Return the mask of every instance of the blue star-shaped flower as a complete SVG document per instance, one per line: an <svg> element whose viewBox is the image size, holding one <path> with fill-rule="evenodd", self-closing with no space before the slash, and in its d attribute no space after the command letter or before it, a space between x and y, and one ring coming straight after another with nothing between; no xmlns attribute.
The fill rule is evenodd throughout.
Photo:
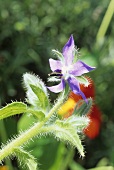
<svg viewBox="0 0 114 170"><path fill-rule="evenodd" d="M50 59L49 60L50 67L53 73L52 75L54 75L54 74L59 77L61 81L60 84L54 86L48 87L49 90L55 93L58 93L62 91L65 87L66 82L68 82L70 89L76 94L81 95L84 100L86 101L86 98L84 94L80 89L78 78L78 77L95 69L95 67L92 67L87 65L83 62L79 60L77 60L74 64L75 47L73 36L74 35L71 35L68 41L63 48L62 53L63 56L62 59L58 60Z"/></svg>

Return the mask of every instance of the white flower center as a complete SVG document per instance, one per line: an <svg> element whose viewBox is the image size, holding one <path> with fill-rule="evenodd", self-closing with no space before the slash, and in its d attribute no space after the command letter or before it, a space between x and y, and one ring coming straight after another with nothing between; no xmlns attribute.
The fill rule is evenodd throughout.
<svg viewBox="0 0 114 170"><path fill-rule="evenodd" d="M66 66L64 65L62 68L62 72L63 76L65 79L65 80L70 76L69 71L70 69L71 71L72 65Z"/></svg>

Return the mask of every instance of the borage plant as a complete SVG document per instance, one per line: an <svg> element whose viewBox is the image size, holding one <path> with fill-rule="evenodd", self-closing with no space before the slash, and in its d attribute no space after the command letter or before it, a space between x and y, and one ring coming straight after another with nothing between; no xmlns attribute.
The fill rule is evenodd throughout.
<svg viewBox="0 0 114 170"><path fill-rule="evenodd" d="M92 98L87 99L83 93L80 88L80 84L85 84L83 85L88 86L89 82L87 78L82 75L90 71L95 69L95 67L91 67L87 65L78 59L78 52L75 46L72 34L70 38L64 47L62 53L58 52L60 51L53 50L54 54L60 59L58 60L49 59L50 66L52 71L48 80L56 82L56 81L60 81L60 84L47 88L51 91L57 93L61 92L56 100L53 106L50 102L49 97L46 86L39 77L32 74L26 73L23 76L23 83L25 87L26 91L26 103L22 102L13 102L4 107L0 111L0 120L14 115L23 113L35 115L34 116L36 120L30 128L20 133L16 136L9 140L6 144L2 144L0 152L0 159L1 163L6 158L11 158L16 156L20 164L26 167L26 169L33 170L38 169L36 159L28 152L24 149L27 144L31 139L33 140L42 136L51 135L60 140L70 144L72 146L77 148L81 156L84 157L84 149L80 137L83 130L88 124L89 120L86 115L91 108L92 104ZM58 115L58 111L63 103L65 102L68 96L70 90L77 95L81 95L84 100L79 101L76 105L71 116L67 118Z"/></svg>

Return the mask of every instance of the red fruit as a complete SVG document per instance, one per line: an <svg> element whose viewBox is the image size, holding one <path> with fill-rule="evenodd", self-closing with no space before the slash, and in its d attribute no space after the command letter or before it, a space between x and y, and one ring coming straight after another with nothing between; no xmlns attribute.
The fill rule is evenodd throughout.
<svg viewBox="0 0 114 170"><path fill-rule="evenodd" d="M102 114L100 110L97 105L94 105L92 109L91 113L90 113L87 115L90 120L90 123L89 124L84 130L85 135L89 137L91 139L92 139L96 138L99 134L100 131L102 118L101 117Z"/></svg>

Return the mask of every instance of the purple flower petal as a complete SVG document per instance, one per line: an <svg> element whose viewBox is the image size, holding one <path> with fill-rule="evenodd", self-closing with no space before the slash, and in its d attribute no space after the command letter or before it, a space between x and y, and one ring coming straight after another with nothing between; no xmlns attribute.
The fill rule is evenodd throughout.
<svg viewBox="0 0 114 170"><path fill-rule="evenodd" d="M86 102L87 104L88 102L84 94L80 89L79 83L77 79L73 77L69 77L68 79L68 83L71 89L75 94L79 95L83 96L82 97Z"/></svg>
<svg viewBox="0 0 114 170"><path fill-rule="evenodd" d="M80 89L80 94L87 104L88 104L88 101L86 97L82 91Z"/></svg>
<svg viewBox="0 0 114 170"><path fill-rule="evenodd" d="M59 93L59 92L63 91L63 90L65 87L65 81L62 79L60 83L60 84L54 86L48 87L47 88L51 91L55 93Z"/></svg>
<svg viewBox="0 0 114 170"><path fill-rule="evenodd" d="M81 61L77 61L76 63L72 65L72 69L68 72L71 74L75 76L80 76L91 71L95 69L95 67L88 66L88 65Z"/></svg>
<svg viewBox="0 0 114 170"><path fill-rule="evenodd" d="M73 57L74 46L75 47L73 36L74 35L71 35L68 41L63 48L63 52L62 52L65 59L65 65L68 65L72 63L74 55Z"/></svg>
<svg viewBox="0 0 114 170"><path fill-rule="evenodd" d="M62 62L58 60L50 59L49 60L50 67L53 72L56 70L62 70Z"/></svg>

